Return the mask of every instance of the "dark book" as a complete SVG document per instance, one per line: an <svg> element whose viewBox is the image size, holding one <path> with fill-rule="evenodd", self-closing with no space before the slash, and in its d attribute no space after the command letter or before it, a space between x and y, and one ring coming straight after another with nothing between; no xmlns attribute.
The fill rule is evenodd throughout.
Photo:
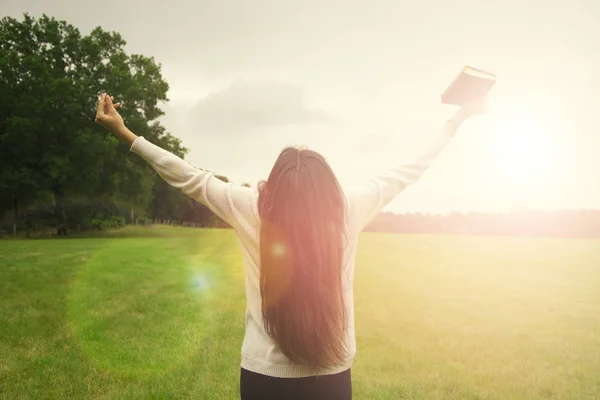
<svg viewBox="0 0 600 400"><path fill-rule="evenodd" d="M461 106L469 102L485 96L494 85L496 81L496 76L488 72L471 67L465 66L462 70L442 95L442 103Z"/></svg>

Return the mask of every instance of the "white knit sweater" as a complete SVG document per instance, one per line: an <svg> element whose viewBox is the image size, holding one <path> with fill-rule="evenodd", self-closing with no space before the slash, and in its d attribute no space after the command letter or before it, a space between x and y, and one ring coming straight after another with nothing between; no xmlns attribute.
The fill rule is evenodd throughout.
<svg viewBox="0 0 600 400"><path fill-rule="evenodd" d="M315 375L314 371L305 366L294 364L284 355L263 328L259 279L260 263L259 240L259 216L257 206L258 193L256 189L222 182L211 173L196 169L180 158L138 136L130 150L144 158L160 175L169 184L206 206L234 228L242 252L244 269L246 298L245 331L241 354L241 367L250 371L274 377L303 377ZM348 208L347 233L348 242L345 251L343 268L344 272L345 303L348 317L346 344L350 351L344 365L319 372L324 375L339 373L351 367L356 350L353 292L353 286L355 255L359 234L375 215L405 188L416 181L431 164L457 130L457 124L448 122L427 152L413 162L404 164L387 172L364 184L346 192Z"/></svg>

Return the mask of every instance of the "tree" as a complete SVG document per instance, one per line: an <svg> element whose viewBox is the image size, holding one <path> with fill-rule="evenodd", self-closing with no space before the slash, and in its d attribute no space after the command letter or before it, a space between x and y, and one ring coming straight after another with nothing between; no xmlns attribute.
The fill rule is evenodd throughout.
<svg viewBox="0 0 600 400"><path fill-rule="evenodd" d="M124 104L120 111L131 130L179 155L185 152L179 140L174 138L155 120L163 114L158 105L158 101L167 101L168 85L161 76L160 65L151 58L136 54L128 55L124 50L125 42L118 33L103 31L99 26L86 36L82 36L76 27L43 15L37 20L25 14L22 22L7 16L0 21L0 102L3 112L0 118L0 171L0 188L12 198L13 207L18 210L19 199L32 200L39 191L51 191L54 195L56 214L62 224L67 225L65 200L68 195L80 194L105 196L120 193L121 197L130 199L133 208L145 196L148 201L152 172L143 160L132 160L127 148L119 144L118 140L93 123L98 91L104 88Z"/></svg>
<svg viewBox="0 0 600 400"><path fill-rule="evenodd" d="M19 31L13 26L6 24L5 19L0 22L0 111L0 166L0 192L4 195L0 196L0 209L5 209L13 208L15 224L19 218L19 207L33 200L36 188L40 186L41 180L39 172L33 168L35 161L35 144L33 131L41 123L35 115L29 118L25 116L30 106L25 102L20 101L27 92L28 88L28 77L32 72L26 69L28 62L22 51L8 51L11 44L20 39ZM23 46L28 46L26 41Z"/></svg>

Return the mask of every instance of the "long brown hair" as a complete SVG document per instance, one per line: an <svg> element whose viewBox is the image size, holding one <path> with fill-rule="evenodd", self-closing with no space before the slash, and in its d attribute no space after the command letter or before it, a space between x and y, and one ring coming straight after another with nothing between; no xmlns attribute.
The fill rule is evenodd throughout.
<svg viewBox="0 0 600 400"><path fill-rule="evenodd" d="M262 301L262 312L266 331L290 360L317 369L340 365L347 357L344 337L346 330L347 316L344 304L342 281L343 249L346 215L346 200L337 178L323 156L318 153L307 149L288 147L283 150L276 161L267 181L259 186L260 244L261 267L260 286Z"/></svg>

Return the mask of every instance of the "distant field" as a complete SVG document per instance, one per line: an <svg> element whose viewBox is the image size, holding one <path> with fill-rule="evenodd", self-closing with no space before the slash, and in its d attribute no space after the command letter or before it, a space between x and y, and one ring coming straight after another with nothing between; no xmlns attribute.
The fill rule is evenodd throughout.
<svg viewBox="0 0 600 400"><path fill-rule="evenodd" d="M0 241L0 399L239 399L239 367L245 304L241 257L232 231L176 228L127 228L114 237L58 240ZM577 240L378 234L363 234L358 254L355 287L358 352L353 368L354 399L600 399L600 240Z"/></svg>

